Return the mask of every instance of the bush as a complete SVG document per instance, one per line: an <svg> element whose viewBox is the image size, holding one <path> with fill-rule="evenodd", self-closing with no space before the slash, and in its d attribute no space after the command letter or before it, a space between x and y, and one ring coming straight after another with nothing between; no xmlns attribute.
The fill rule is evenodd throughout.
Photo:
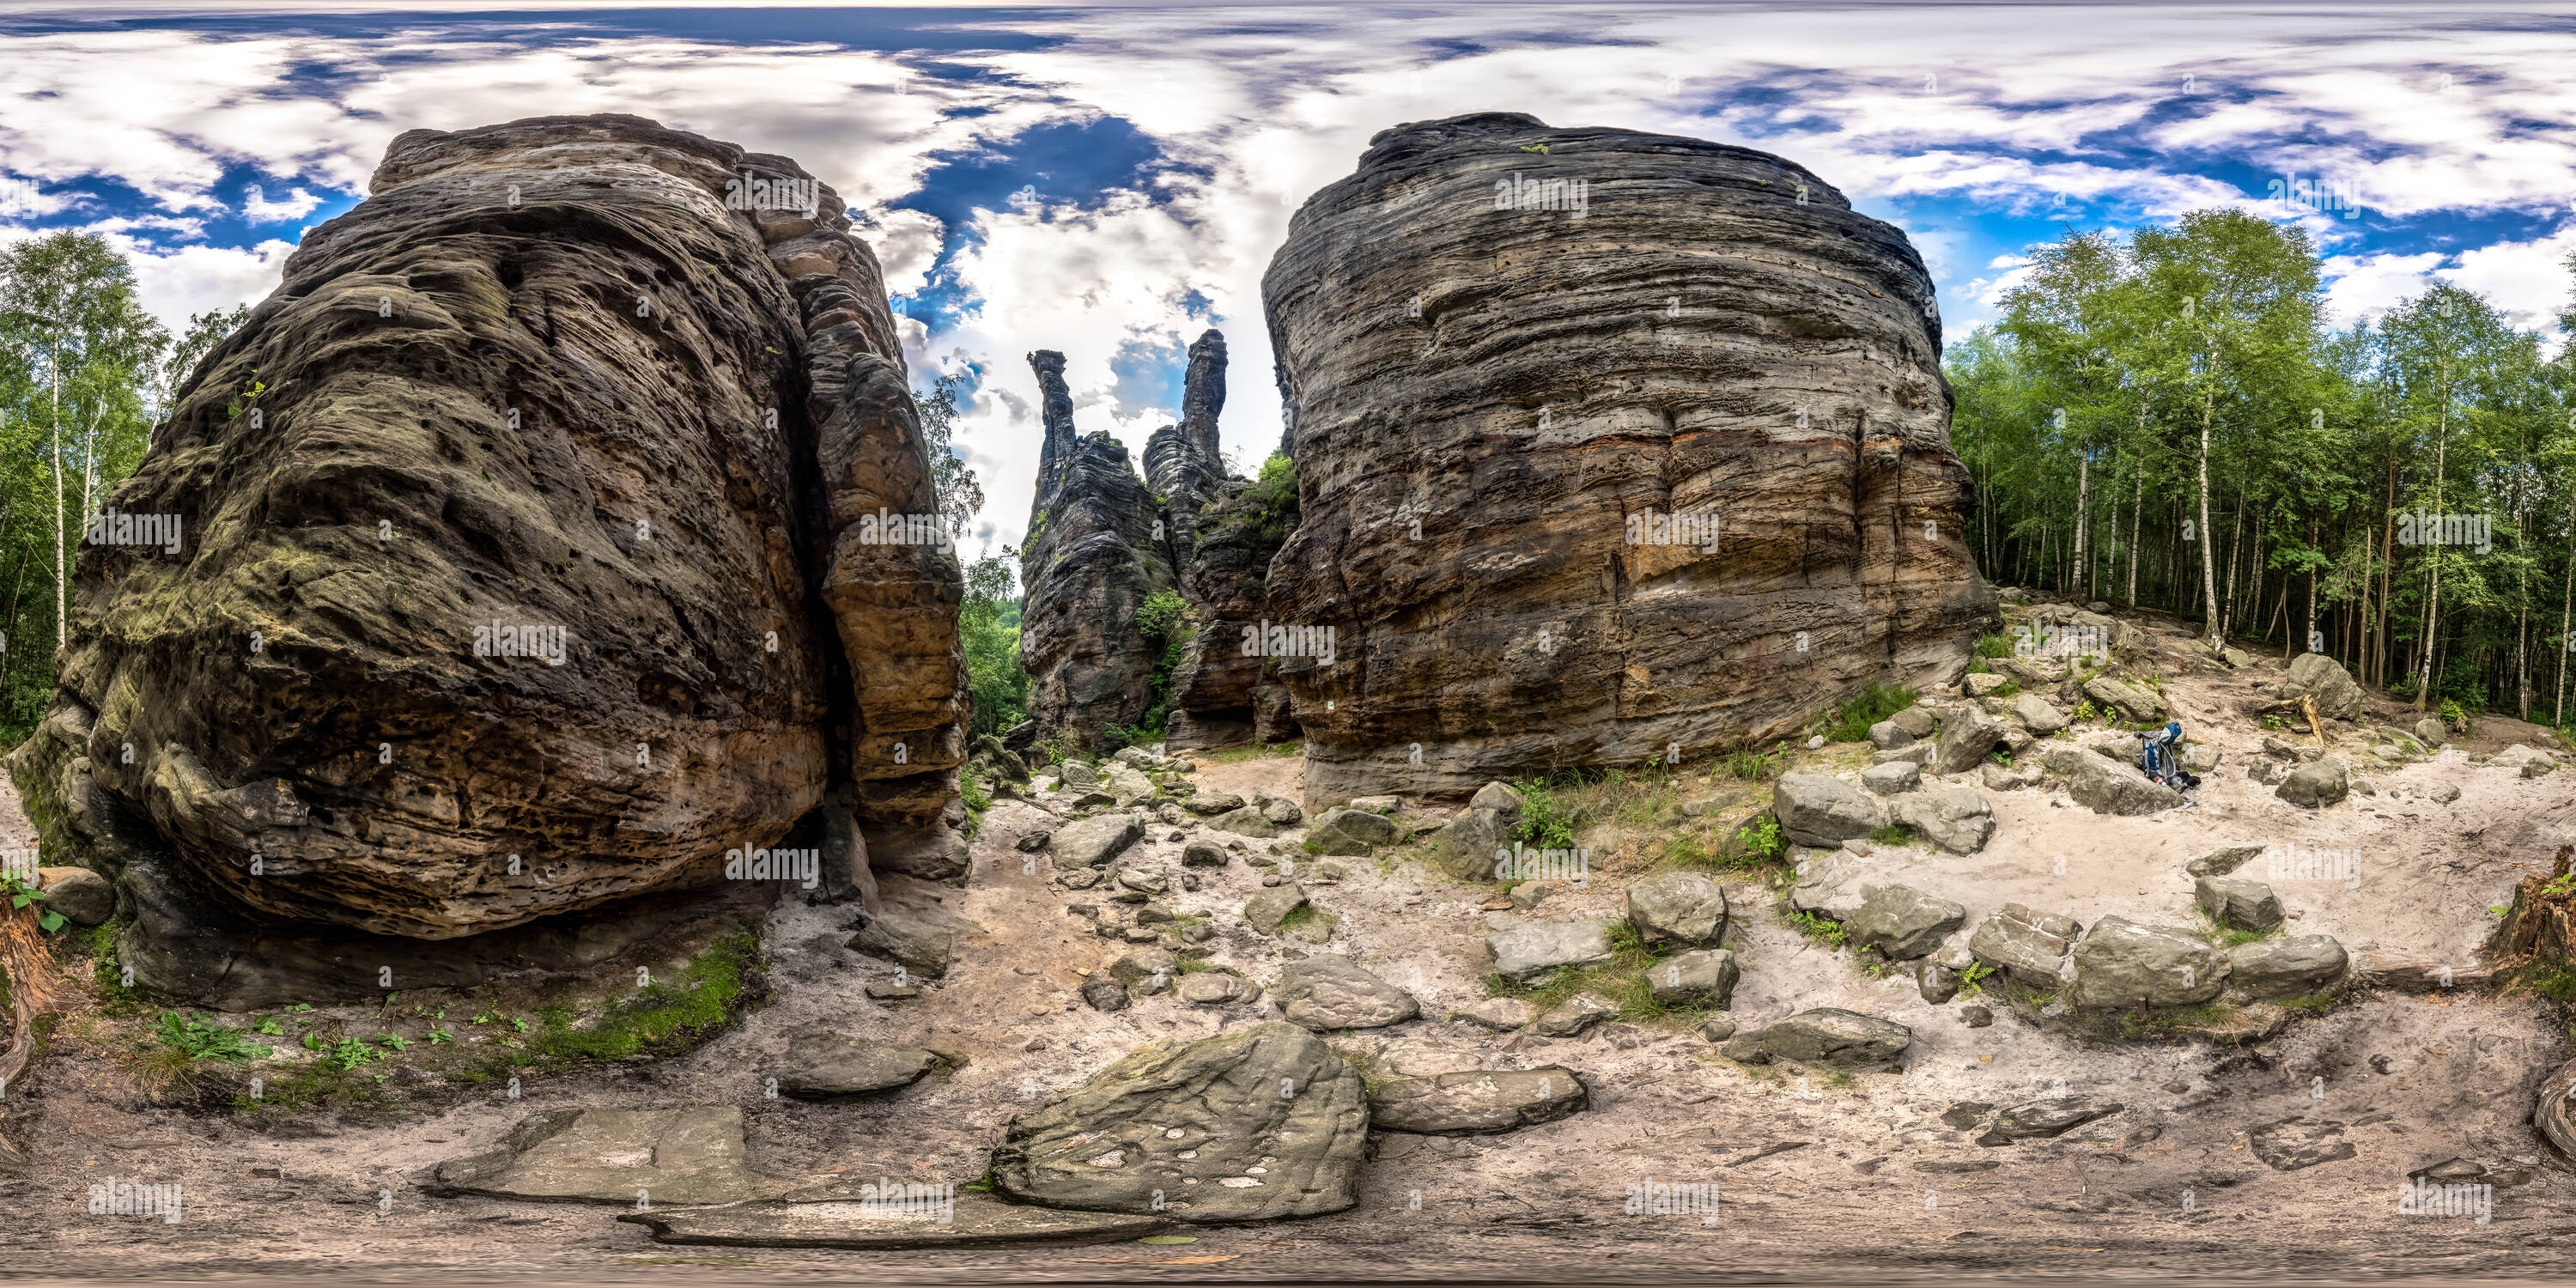
<svg viewBox="0 0 2576 1288"><path fill-rule="evenodd" d="M1820 731L1830 742L1855 742L1867 740L1870 727L1915 704L1919 694L1912 688L1883 686L1873 682L1860 694L1838 707Z"/></svg>
<svg viewBox="0 0 2576 1288"><path fill-rule="evenodd" d="M1245 495L1260 507L1259 529L1262 542L1274 548L1283 542L1288 531L1297 525L1300 516L1298 486L1294 463L1286 455L1274 452L1262 465L1257 478Z"/></svg>
<svg viewBox="0 0 2576 1288"><path fill-rule="evenodd" d="M266 1058L273 1054L273 1048L247 1040L240 1030L200 1021L193 1011L183 1017L177 1013L163 1013L153 1034L164 1047L179 1053L191 1061L209 1059L239 1062L255 1058Z"/></svg>
<svg viewBox="0 0 2576 1288"><path fill-rule="evenodd" d="M2014 655L2014 640L2003 632L1980 635L1974 646L1974 656L1981 659L2003 658Z"/></svg>
<svg viewBox="0 0 2576 1288"><path fill-rule="evenodd" d="M1776 745L1772 752L1762 752L1748 745L1730 750L1721 758L1721 766L1728 774L1743 781L1758 782L1777 775L1789 754L1789 746L1785 741Z"/></svg>
<svg viewBox="0 0 2576 1288"><path fill-rule="evenodd" d="M1547 783L1526 779L1513 784L1525 800L1522 815L1511 836L1537 849L1564 849L1573 847L1576 829L1583 821L1579 812L1555 793Z"/></svg>

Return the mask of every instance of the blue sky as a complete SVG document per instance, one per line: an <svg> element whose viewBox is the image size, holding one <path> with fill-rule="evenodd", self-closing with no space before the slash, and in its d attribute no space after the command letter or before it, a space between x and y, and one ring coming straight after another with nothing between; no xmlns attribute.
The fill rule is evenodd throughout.
<svg viewBox="0 0 2576 1288"><path fill-rule="evenodd" d="M1247 470L1275 445L1280 424L1258 283L1296 202L1351 168L1371 134L1394 123L1484 110L1692 135L1771 150L1803 164L1912 237L1933 271L1950 340L1987 320L2027 249L2074 226L2122 230L2228 204L2307 226L2325 249L2336 319L2367 317L2440 280L2468 286L2539 329L2572 294L2564 264L2576 234L2576 11L2567 6L1862 4L939 7L482 5L11 6L0 22L0 242L57 226L100 229L134 256L149 306L167 320L265 296L302 231L353 206L389 139L408 128L454 129L543 114L624 110L800 161L840 190L888 269L917 385L939 371L965 376L972 394L959 442L990 497L977 543L1017 540L1026 519L1038 430L1026 352L1064 350L1082 429L1114 431L1135 451L1177 408L1183 348L1209 324L1227 332L1234 368L1223 438ZM2355 197L2356 214L2270 199L2273 180L2322 179Z"/></svg>

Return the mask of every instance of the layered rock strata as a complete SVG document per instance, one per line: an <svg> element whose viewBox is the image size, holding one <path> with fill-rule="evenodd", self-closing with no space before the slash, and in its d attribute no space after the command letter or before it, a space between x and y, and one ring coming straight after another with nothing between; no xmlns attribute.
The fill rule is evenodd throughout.
<svg viewBox="0 0 2576 1288"><path fill-rule="evenodd" d="M1487 113L1405 125L1377 134L1354 174L1319 191L1297 214L1263 286L1289 412L1303 518L1269 568L1268 616L1301 631L1270 665L1286 679L1308 738L1307 794L1313 801L1390 791L1449 796L1554 764L1626 764L1788 734L1865 682L1942 682L1961 672L1994 601L1961 541L1973 496L1946 434L1951 398L1939 370L1940 327L1928 274L1900 231L1856 213L1833 187L1785 159L1701 140L1602 128L1556 129L1524 114ZM1333 630L1332 663L1306 640Z"/></svg>
<svg viewBox="0 0 2576 1288"><path fill-rule="evenodd" d="M104 502L118 512L180 516L181 548L101 545L82 552L54 710L10 764L52 851L112 873L137 863L179 885L158 906L205 902L243 944L322 926L337 939L447 940L725 879L726 855L775 847L831 797L857 821L847 847L928 876L962 872L963 844L950 828L963 713L954 617L963 584L953 551L937 540L936 497L879 271L832 192L791 162L629 117L594 115L397 137L358 208L315 229L286 264L283 284L199 365L140 466Z"/></svg>

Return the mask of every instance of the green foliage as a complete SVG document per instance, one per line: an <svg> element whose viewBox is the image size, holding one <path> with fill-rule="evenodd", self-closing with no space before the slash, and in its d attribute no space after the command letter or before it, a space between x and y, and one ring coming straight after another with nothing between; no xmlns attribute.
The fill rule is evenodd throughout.
<svg viewBox="0 0 2576 1288"><path fill-rule="evenodd" d="M1982 994L1984 990L1984 982L1993 975L1993 968L1982 962L1972 962L1960 973L1960 990L1964 995L1974 996Z"/></svg>
<svg viewBox="0 0 2576 1288"><path fill-rule="evenodd" d="M1720 759L1721 767L1731 776L1744 781L1755 782L1767 780L1781 772L1790 753L1789 743L1782 741L1767 753L1748 745L1728 750Z"/></svg>
<svg viewBox="0 0 2576 1288"><path fill-rule="evenodd" d="M211 1059L237 1063L256 1058L266 1059L273 1054L273 1048L249 1041L241 1030L200 1021L193 1011L184 1016L174 1012L164 1012L153 1032L160 1045L183 1056L188 1061Z"/></svg>
<svg viewBox="0 0 2576 1288"><path fill-rule="evenodd" d="M1244 494L1260 508L1259 528L1262 542L1273 549L1284 541L1287 533L1297 525L1300 517L1298 485L1294 464L1286 455L1274 452L1262 465L1257 478Z"/></svg>
<svg viewBox="0 0 2576 1288"><path fill-rule="evenodd" d="M985 501L978 477L952 447L954 424L959 413L958 396L964 386L960 378L944 374L934 378L929 397L915 397L916 418L928 449L933 483L944 527L952 539L965 537Z"/></svg>
<svg viewBox="0 0 2576 1288"><path fill-rule="evenodd" d="M1974 655L1979 658L1990 659L2014 656L2014 639L2005 633L1988 633L1980 636L1974 646Z"/></svg>
<svg viewBox="0 0 2576 1288"><path fill-rule="evenodd" d="M1883 685L1873 682L1858 695L1838 706L1820 731L1830 742L1859 742L1868 739L1870 727L1915 704L1918 694L1913 688Z"/></svg>
<svg viewBox="0 0 2576 1288"><path fill-rule="evenodd" d="M749 932L722 937L688 965L679 983L657 983L646 987L587 1026L574 1027L570 1014L558 1008L545 1012L546 1027L532 1043L533 1050L545 1059L610 1061L639 1053L670 1050L726 1025L750 994L749 990L758 962L757 942ZM525 1032L527 1024L513 1019L514 1027Z"/></svg>
<svg viewBox="0 0 2576 1288"><path fill-rule="evenodd" d="M1566 802L1551 783L1534 779L1522 779L1513 784L1525 800L1520 820L1512 829L1512 838L1536 849L1568 849L1574 846L1576 830L1584 821L1579 812Z"/></svg>
<svg viewBox="0 0 2576 1288"><path fill-rule="evenodd" d="M1916 838L1915 832L1907 825L1892 823L1876 829L1870 833L1870 839L1879 844L1895 846L1904 846L1912 844Z"/></svg>
<svg viewBox="0 0 2576 1288"><path fill-rule="evenodd" d="M1788 910L1783 912L1783 919L1791 928L1803 936L1832 949L1842 949L1846 942L1846 933L1840 922L1809 911Z"/></svg>
<svg viewBox="0 0 2576 1288"><path fill-rule="evenodd" d="M969 736L997 735L1028 718L1026 708L1030 680L1021 665L1019 650L1020 601L1015 584L1016 551L1006 545L969 566L958 618L959 641L968 672L968 687L974 704Z"/></svg>
<svg viewBox="0 0 2576 1288"><path fill-rule="evenodd" d="M351 1071L373 1061L390 1058L385 1052L356 1038L346 1038L321 1048L327 1051L319 1063L329 1068L344 1071Z"/></svg>
<svg viewBox="0 0 2576 1288"><path fill-rule="evenodd" d="M25 909L48 897L32 883L15 876L0 880L0 899L5 899L12 911ZM38 928L43 933L54 933L68 924L68 919L50 909L38 908L37 913Z"/></svg>
<svg viewBox="0 0 2576 1288"><path fill-rule="evenodd" d="M1776 814L1765 812L1747 823L1738 833L1747 854L1762 862L1774 861L1786 852L1787 844Z"/></svg>

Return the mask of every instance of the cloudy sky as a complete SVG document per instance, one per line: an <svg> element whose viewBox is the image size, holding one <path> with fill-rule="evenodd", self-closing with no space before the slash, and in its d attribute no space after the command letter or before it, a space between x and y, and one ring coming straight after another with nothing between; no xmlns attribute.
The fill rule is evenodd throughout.
<svg viewBox="0 0 2576 1288"><path fill-rule="evenodd" d="M389 139L409 128L455 129L537 115L619 110L796 159L840 190L888 268L916 382L957 373L973 392L960 443L991 498L970 548L1018 539L1026 522L1038 434L1027 351L1065 351L1081 429L1114 431L1135 452L1177 409L1183 349L1207 325L1226 331L1234 365L1223 440L1247 472L1276 444L1280 424L1258 283L1296 202L1351 168L1371 133L1395 123L1488 109L1757 146L1799 161L1911 236L1931 267L1952 341L1988 319L2026 249L2074 227L2129 229L2200 207L2236 205L2307 225L2326 250L2337 320L2367 316L2444 279L2482 292L2528 327L2545 328L2572 292L2564 266L2576 232L2576 11L2567 6L1871 4L1500 4L1044 7L659 6L657 4L7 6L0 41L0 241L59 226L101 230L133 255L148 305L176 330L189 313L264 297L303 231L352 207ZM2273 201L2274 180L2326 179L2353 209Z"/></svg>

